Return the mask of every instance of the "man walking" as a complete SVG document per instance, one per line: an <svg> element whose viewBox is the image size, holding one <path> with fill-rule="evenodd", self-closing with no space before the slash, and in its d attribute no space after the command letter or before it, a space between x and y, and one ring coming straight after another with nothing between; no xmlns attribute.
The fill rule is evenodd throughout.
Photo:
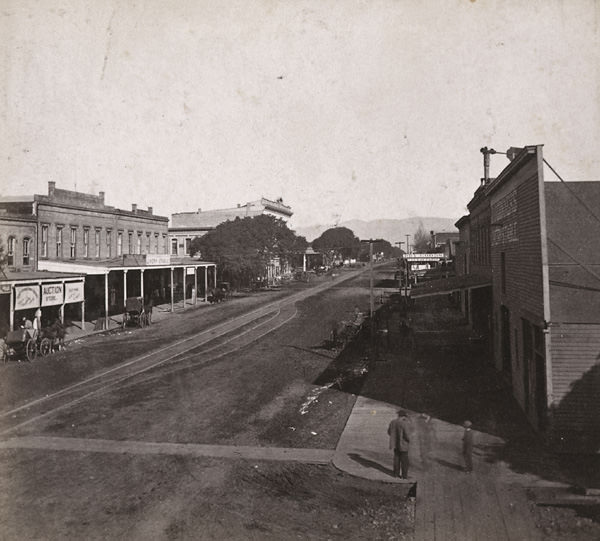
<svg viewBox="0 0 600 541"><path fill-rule="evenodd" d="M471 473L473 469L473 462L472 460L474 441L473 433L471 429L472 423L467 420L463 424L464 429L463 438L463 456L465 464L465 473Z"/></svg>
<svg viewBox="0 0 600 541"><path fill-rule="evenodd" d="M394 460L393 467L394 477L400 477L400 470L402 479L408 479L409 461L408 453L410 440L407 423L408 419L406 411L400 410L398 413L398 418L390 422L388 429L388 434L390 437L390 447L394 452Z"/></svg>

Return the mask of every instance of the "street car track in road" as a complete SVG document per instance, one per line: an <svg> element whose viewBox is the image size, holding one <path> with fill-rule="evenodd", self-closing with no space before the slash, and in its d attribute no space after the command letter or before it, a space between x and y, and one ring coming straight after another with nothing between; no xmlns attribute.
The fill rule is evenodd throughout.
<svg viewBox="0 0 600 541"><path fill-rule="evenodd" d="M0 413L0 422L3 426L0 430L0 436L5 436L65 409L91 398L110 392L117 386L124 383L131 385L139 383L139 376L152 370L168 364L175 365L168 372L194 367L208 363L233 352L277 329L295 317L297 313L295 306L297 302L358 276L361 273L353 273L339 280L325 283L278 300L224 322L125 362L56 392L28 402L10 410ZM236 341L241 341L237 346L228 348L223 351L218 350ZM149 377L155 378L164 376L165 372L161 371ZM209 352L216 352L207 358ZM257 321L257 325L247 326ZM260 329L257 334L252 333Z"/></svg>

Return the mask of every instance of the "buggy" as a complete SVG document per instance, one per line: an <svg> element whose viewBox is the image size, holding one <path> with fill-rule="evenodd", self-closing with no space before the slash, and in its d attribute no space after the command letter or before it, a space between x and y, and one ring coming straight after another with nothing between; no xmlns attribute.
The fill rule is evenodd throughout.
<svg viewBox="0 0 600 541"><path fill-rule="evenodd" d="M9 331L5 339L5 344L4 359L7 361L14 358L21 360L33 361L38 355L45 356L49 354L52 350L52 343L50 339L46 337L41 333L36 333L34 330L21 328L13 331Z"/></svg>
<svg viewBox="0 0 600 541"><path fill-rule="evenodd" d="M147 310L142 297L130 297L126 299L126 303L122 321L122 327L124 328L129 325L135 325L143 328L151 323L151 318L152 306L149 306Z"/></svg>

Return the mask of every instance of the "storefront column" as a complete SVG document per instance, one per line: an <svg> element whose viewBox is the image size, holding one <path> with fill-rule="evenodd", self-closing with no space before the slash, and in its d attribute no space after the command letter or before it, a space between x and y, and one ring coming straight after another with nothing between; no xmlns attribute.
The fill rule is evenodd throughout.
<svg viewBox="0 0 600 541"><path fill-rule="evenodd" d="M9 306L9 328L11 331L14 330L14 285L11 285L10 293Z"/></svg>
<svg viewBox="0 0 600 541"><path fill-rule="evenodd" d="M109 274L107 271L104 276L105 280L105 296L104 300L105 320L105 329L108 329L109 319L108 315L109 307L109 299L108 282L108 278Z"/></svg>
<svg viewBox="0 0 600 541"><path fill-rule="evenodd" d="M185 310L186 305L186 301L187 277L186 272L187 268L184 266L182 267L183 279L183 309Z"/></svg>
<svg viewBox="0 0 600 541"><path fill-rule="evenodd" d="M171 312L174 312L174 291L173 276L174 270L172 266L170 269L170 292L171 308Z"/></svg>
<svg viewBox="0 0 600 541"><path fill-rule="evenodd" d="M198 268L196 267L194 267L194 297L193 302L195 306L197 303L198 291L198 287L197 272Z"/></svg>
<svg viewBox="0 0 600 541"><path fill-rule="evenodd" d="M85 329L85 298L81 303L81 321L82 329ZM63 280L63 292L65 289L65 283Z"/></svg>
<svg viewBox="0 0 600 541"><path fill-rule="evenodd" d="M216 265L213 266L214 270L214 287L216 290L217 286L217 272Z"/></svg>
<svg viewBox="0 0 600 541"><path fill-rule="evenodd" d="M208 266L204 266L204 289L205 293L204 298L204 302L207 302L208 290Z"/></svg>
<svg viewBox="0 0 600 541"><path fill-rule="evenodd" d="M126 306L127 292L127 270L123 270L123 304L124 308Z"/></svg>
<svg viewBox="0 0 600 541"><path fill-rule="evenodd" d="M306 272L307 268L307 257L305 253L303 255L303 271Z"/></svg>
<svg viewBox="0 0 600 541"><path fill-rule="evenodd" d="M140 269L140 289L142 300L143 303L144 295L144 269Z"/></svg>

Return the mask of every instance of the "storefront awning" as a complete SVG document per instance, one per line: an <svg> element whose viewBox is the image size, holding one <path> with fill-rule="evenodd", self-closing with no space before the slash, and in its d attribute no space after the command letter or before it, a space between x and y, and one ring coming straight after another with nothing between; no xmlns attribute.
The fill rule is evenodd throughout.
<svg viewBox="0 0 600 541"><path fill-rule="evenodd" d="M492 283L490 278L485 276L469 274L469 275L454 276L449 278L433 280L421 283L412 287L410 294L411 298L418 298L431 296L448 294L459 291L464 290L487 287L491 287Z"/></svg>

